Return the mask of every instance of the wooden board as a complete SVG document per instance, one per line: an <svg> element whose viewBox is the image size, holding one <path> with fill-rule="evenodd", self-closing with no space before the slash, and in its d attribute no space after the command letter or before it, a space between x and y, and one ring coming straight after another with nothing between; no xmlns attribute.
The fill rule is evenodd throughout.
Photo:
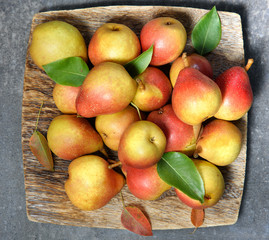
<svg viewBox="0 0 269 240"><path fill-rule="evenodd" d="M52 97L53 81L33 63L27 50L24 81L22 115L22 144L27 213L29 220L33 221L67 225L104 228L123 228L120 221L122 206L119 194L104 207L93 212L81 211L72 205L64 191L64 183L68 176L67 172L69 161L65 161L55 157L55 172L51 173L44 170L29 149L29 139L33 132L41 101L45 101L40 119L38 129L45 135L52 118L60 114L56 108ZM196 23L207 11L200 9L176 7L150 6L111 6L65 11L56 11L39 13L34 16L29 39L29 47L31 40L32 31L38 24L52 20L63 20L77 27L83 35L87 44L96 29L106 22L116 22L125 24L135 31L138 36L142 27L147 21L160 16L171 16L181 21L187 30L188 38L185 50L189 53L193 51L190 39L191 31ZM245 174L247 131L247 115L240 120L236 122L243 134L243 146L239 157L229 166L220 168L225 178L226 188L223 196L217 205L206 210L206 216L203 227L234 224L237 220L243 191ZM155 201L143 201L133 197L125 185L123 192L126 205L130 204L140 206L149 216L153 229L171 229L192 228L190 217L191 209L180 202L172 191L168 192L165 197ZM219 12L221 19L223 32L221 41L218 47L212 52L207 57L212 64L215 76L235 65L244 65L244 53L241 20L239 14L224 12Z"/></svg>

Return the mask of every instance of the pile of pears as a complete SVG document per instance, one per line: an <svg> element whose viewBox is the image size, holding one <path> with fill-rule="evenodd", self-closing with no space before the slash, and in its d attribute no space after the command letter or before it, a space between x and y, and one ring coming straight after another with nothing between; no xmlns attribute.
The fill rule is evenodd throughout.
<svg viewBox="0 0 269 240"><path fill-rule="evenodd" d="M239 154L242 146L242 135L239 129L233 122L243 117L251 107L253 96L247 72L250 64L245 67L236 66L226 70L214 80L211 64L205 57L194 53L188 55L183 53L187 37L185 29L178 20L171 18L157 18L146 24L141 31L140 40L130 28L122 24L106 23L96 30L87 47L82 35L77 28L63 21L52 21L40 24L34 29L29 50L33 62L43 70L43 65L68 57L80 57L87 62L91 62L93 66L81 86L75 87L56 84L53 90L53 98L56 106L62 113L51 121L47 133L48 146L54 154L62 159L71 161L68 169L69 177L65 184L66 193L72 203L81 210L94 210L104 206L127 184L131 193L138 198L145 200L156 200L171 187L160 178L157 172L157 164L165 152L181 152L193 158L199 158L196 163L213 169L221 183L216 183L219 195L212 205L220 199L224 188L223 178L216 166L225 166L233 162ZM151 64L145 71L132 78L123 65L138 57L145 49L146 43L148 47L153 44L153 55ZM156 43L163 41L162 37L168 35L173 42L173 37L169 32L171 27L180 37L174 39L178 49L174 57L166 59L165 53L169 51ZM168 77L158 66L170 66L170 73ZM118 160L110 160L108 156L112 153L117 153ZM159 34L153 34L152 30L162 26ZM113 170L114 166L121 167L121 172ZM208 177L201 173L205 185Z"/></svg>

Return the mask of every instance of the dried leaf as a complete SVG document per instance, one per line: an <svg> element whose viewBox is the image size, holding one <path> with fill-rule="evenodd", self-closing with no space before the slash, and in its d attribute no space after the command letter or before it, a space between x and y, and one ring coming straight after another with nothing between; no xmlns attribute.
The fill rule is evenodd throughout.
<svg viewBox="0 0 269 240"><path fill-rule="evenodd" d="M46 139L39 131L35 130L33 134L30 139L29 144L30 148L32 152L36 157L40 163L44 166L46 170L53 171L54 171L54 167L53 160L50 148L49 149L48 143Z"/></svg>
<svg viewBox="0 0 269 240"><path fill-rule="evenodd" d="M201 226L202 225L204 221L205 213L204 209L192 209L191 216L191 221L193 225L197 228Z"/></svg>
<svg viewBox="0 0 269 240"><path fill-rule="evenodd" d="M152 230L150 222L140 209L134 206L127 206L129 207L124 207L124 208L121 215L121 221L123 226L128 230L140 235L145 236L152 236Z"/></svg>

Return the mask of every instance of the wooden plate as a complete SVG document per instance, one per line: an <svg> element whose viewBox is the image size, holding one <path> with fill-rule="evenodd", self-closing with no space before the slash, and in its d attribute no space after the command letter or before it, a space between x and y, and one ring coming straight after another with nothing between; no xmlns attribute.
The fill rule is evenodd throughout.
<svg viewBox="0 0 269 240"><path fill-rule="evenodd" d="M29 220L33 221L67 225L106 228L123 228L120 221L122 206L119 194L115 197L104 207L98 210L89 212L80 210L72 205L64 191L64 183L68 176L67 171L70 162L55 157L55 173L45 171L31 152L29 146L29 139L33 132L40 105L43 100L44 105L39 122L38 129L45 135L52 118L60 114L53 101L52 94L54 83L48 76L33 63L27 50L24 81L22 115L22 140L23 162L24 169L27 213ZM65 11L55 11L38 13L33 18L28 47L30 45L32 32L38 24L52 20L63 20L77 27L83 35L87 44L96 29L105 22L116 22L126 24L139 35L142 26L151 19L161 16L171 16L181 21L187 30L188 38L185 50L189 53L193 51L190 39L190 33L196 23L208 10L178 7L148 6L111 6ZM206 216L203 227L234 224L237 220L242 196L245 175L247 128L247 115L240 120L236 122L243 134L243 146L239 157L229 166L220 168L224 176L226 184L226 189L222 198L217 205L206 210ZM126 205L135 205L141 207L149 216L153 229L172 229L191 228L190 215L191 209L180 202L172 191L168 192L164 198L154 201L143 201L133 197L125 185L123 192ZM244 65L244 53L241 20L238 14L226 12L219 12L223 30L221 42L217 48L207 56L212 65L214 72L214 77L233 65Z"/></svg>

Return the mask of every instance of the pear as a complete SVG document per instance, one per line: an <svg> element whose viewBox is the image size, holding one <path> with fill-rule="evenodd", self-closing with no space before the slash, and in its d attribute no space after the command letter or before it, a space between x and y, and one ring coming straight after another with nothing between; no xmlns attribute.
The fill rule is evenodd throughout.
<svg viewBox="0 0 269 240"><path fill-rule="evenodd" d="M115 151L117 151L119 145L120 139L123 133L128 126L134 122L140 120L138 113L136 109L129 105L123 110L119 112L111 114L100 115L96 117L95 124L96 129L102 138L106 146Z"/></svg>
<svg viewBox="0 0 269 240"><path fill-rule="evenodd" d="M223 120L216 119L205 125L197 143L196 153L200 156L212 163L219 166L225 166L233 162L238 156L240 152L242 144L242 136L241 132L233 123Z"/></svg>
<svg viewBox="0 0 269 240"><path fill-rule="evenodd" d="M161 158L164 152L166 145L166 138L162 130L155 124L149 121L143 120L132 123L124 132L120 140L118 152L118 157L122 164L135 168L147 168L157 163Z"/></svg>
<svg viewBox="0 0 269 240"><path fill-rule="evenodd" d="M77 87L62 85L56 83L53 90L53 99L56 106L62 113L67 114L73 114L77 113L76 106L76 99L78 94L80 90L80 87Z"/></svg>
<svg viewBox="0 0 269 240"><path fill-rule="evenodd" d="M172 106L174 111L176 115L179 119L187 124L192 125L197 125L216 114L221 104L222 100L221 92L217 84L213 80L209 78L198 70L190 67L184 69L180 71L172 94Z"/></svg>
<svg viewBox="0 0 269 240"><path fill-rule="evenodd" d="M29 50L31 57L36 65L42 69L42 66L55 61L58 60L69 57L81 57L86 62L88 58L87 53L87 49L86 44L83 37L77 28L67 22L61 21L56 20L43 23L38 25L33 31L31 44Z"/></svg>
<svg viewBox="0 0 269 240"><path fill-rule="evenodd" d="M98 209L104 206L121 190L125 183L124 177L120 174L111 169L108 168L108 163L102 158L98 156L94 155L87 155L78 158L72 161L69 166L68 171L69 175L69 179L65 183L65 191L73 205L83 210L89 210L87 211Z"/></svg>
<svg viewBox="0 0 269 240"><path fill-rule="evenodd" d="M160 178L157 171L157 164L154 164L154 165L148 168L141 169L125 166L123 171L125 172L126 176L126 182L129 189L132 194L138 198L144 200L155 200L159 198L163 193L171 188L171 187Z"/></svg>
<svg viewBox="0 0 269 240"><path fill-rule="evenodd" d="M221 90L222 96L222 103L218 111L215 115L216 118L231 121L240 119L244 115L248 112L252 104L253 100L253 94L248 75L247 71L251 65L253 60L251 58L245 68L235 66L227 70L217 77L216 82Z"/></svg>
<svg viewBox="0 0 269 240"><path fill-rule="evenodd" d="M213 72L212 67L210 63L205 57L198 54L194 53L188 56L186 55L188 54L184 53L179 57L172 63L170 70L169 75L172 86L174 87L175 84L179 73L181 70L187 67L191 67L196 69L198 70L207 76L212 79L213 77Z"/></svg>
<svg viewBox="0 0 269 240"><path fill-rule="evenodd" d="M122 65L116 63L108 62L103 62L93 67L89 73L86 77L81 87L81 89L77 97L76 102L77 113L82 116L88 118L95 117L99 115L106 114L110 114L115 113L121 111L128 106L134 97L137 89L137 84L128 73Z"/></svg>
<svg viewBox="0 0 269 240"><path fill-rule="evenodd" d="M168 104L158 110L151 112L146 119L158 125L163 131L166 137L167 141L165 152L179 151L190 156L193 154L196 148L196 141L200 131L201 124L193 126L185 123L180 120L175 114L172 108L172 104Z"/></svg>
<svg viewBox="0 0 269 240"><path fill-rule="evenodd" d="M104 149L103 142L101 137L93 128L87 119L81 118L74 115L59 115L53 119L49 126L47 133L47 138L48 144L52 152L59 157L65 160L72 160L83 155L92 153L98 151L102 151L105 155Z"/></svg>

